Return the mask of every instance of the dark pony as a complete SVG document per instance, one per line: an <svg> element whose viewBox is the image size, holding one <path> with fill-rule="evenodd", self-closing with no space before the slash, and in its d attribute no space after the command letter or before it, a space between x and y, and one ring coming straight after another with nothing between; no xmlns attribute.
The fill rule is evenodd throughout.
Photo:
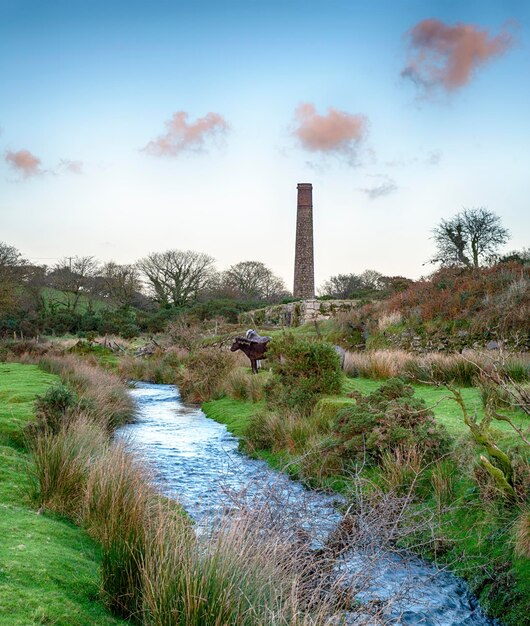
<svg viewBox="0 0 530 626"><path fill-rule="evenodd" d="M235 337L230 350L233 352L240 350L250 359L252 372L256 374L258 373L258 361L266 358L265 354L267 350L268 343L271 339L271 337L262 337L252 330L248 330L245 337L241 336Z"/></svg>

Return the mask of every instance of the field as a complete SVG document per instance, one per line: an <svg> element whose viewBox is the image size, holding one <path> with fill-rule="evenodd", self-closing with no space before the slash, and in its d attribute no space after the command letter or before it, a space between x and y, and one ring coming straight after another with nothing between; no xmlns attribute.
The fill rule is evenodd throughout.
<svg viewBox="0 0 530 626"><path fill-rule="evenodd" d="M23 448L22 428L32 419L33 402L36 395L44 392L57 378L40 370L36 366L13 363L0 364L0 536L0 625L5 626L29 626L35 624L52 624L56 626L85 626L89 624L108 625L125 623L109 614L99 599L99 551L97 545L79 528L61 518L39 513L33 509L27 495L29 482L28 465L30 461Z"/></svg>

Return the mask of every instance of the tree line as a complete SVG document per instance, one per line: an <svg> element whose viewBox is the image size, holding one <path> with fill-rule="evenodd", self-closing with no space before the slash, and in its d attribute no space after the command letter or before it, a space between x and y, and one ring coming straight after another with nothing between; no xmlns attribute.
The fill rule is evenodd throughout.
<svg viewBox="0 0 530 626"><path fill-rule="evenodd" d="M0 336L15 332L27 334L102 332L134 335L144 331L156 332L163 329L167 320L185 311L192 312L201 319L221 316L230 321L236 321L241 311L290 300L291 296L282 279L261 261L242 261L221 272L216 269L214 258L207 254L190 250L170 250L152 253L133 264L102 263L92 256L76 256L63 259L51 267L29 263L14 246L0 242ZM432 230L437 252L429 261L445 267L454 266L473 271L483 265L505 260L529 263L528 249L500 257L497 250L509 239L509 234L495 214L483 208L463 210L450 219L444 219ZM413 281L403 276L385 276L374 270L366 270L360 274L348 273L331 276L320 288L321 297L344 299L379 299L407 290Z"/></svg>

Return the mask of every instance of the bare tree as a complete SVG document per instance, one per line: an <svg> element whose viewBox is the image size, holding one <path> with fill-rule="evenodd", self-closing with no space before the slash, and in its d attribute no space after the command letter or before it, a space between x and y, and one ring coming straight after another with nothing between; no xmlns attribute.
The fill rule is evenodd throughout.
<svg viewBox="0 0 530 626"><path fill-rule="evenodd" d="M137 262L137 267L145 277L149 288L155 300L163 305L180 306L196 299L198 292L206 287L213 273L214 260L210 255L189 250L170 250L160 253L153 253Z"/></svg>
<svg viewBox="0 0 530 626"><path fill-rule="evenodd" d="M119 265L112 261L107 263L102 267L99 278L100 278L102 295L112 300L122 306L129 306L133 304L137 295L141 288L141 283L138 268L133 265Z"/></svg>
<svg viewBox="0 0 530 626"><path fill-rule="evenodd" d="M286 290L285 285L282 279L274 274L264 263L257 261L244 261L233 265L221 275L221 283L225 289L232 290L242 299L253 300L271 301L280 299L286 295Z"/></svg>
<svg viewBox="0 0 530 626"><path fill-rule="evenodd" d="M64 300L60 301L67 309L75 311L82 295L89 295L93 280L98 271L98 263L94 257L90 256L81 257L77 257L63 259L57 263L48 277L48 284L59 291L64 295Z"/></svg>
<svg viewBox="0 0 530 626"><path fill-rule="evenodd" d="M498 248L509 240L509 231L502 226L498 215L482 207L471 209L465 209L449 220L442 219L439 225L433 229L433 238L437 246L437 252L431 260L432 263L440 263L445 266L458 265L474 268L496 259Z"/></svg>

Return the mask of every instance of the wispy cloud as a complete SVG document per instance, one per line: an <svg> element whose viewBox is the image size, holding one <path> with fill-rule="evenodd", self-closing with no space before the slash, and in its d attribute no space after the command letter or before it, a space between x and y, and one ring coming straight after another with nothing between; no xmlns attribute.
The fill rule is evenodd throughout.
<svg viewBox="0 0 530 626"><path fill-rule="evenodd" d="M166 133L149 142L142 150L154 156L171 156L176 157L185 152L192 151L196 152L205 150L207 143L217 136L225 134L229 128L227 121L218 113L210 112L193 122L188 121L189 114L183 110L174 113L172 117L166 124Z"/></svg>
<svg viewBox="0 0 530 626"><path fill-rule="evenodd" d="M55 173L59 174L65 172L77 174L82 174L83 172L84 163L78 160L74 160L62 159L59 163Z"/></svg>
<svg viewBox="0 0 530 626"><path fill-rule="evenodd" d="M349 161L354 161L360 144L367 135L368 121L366 116L359 114L352 114L330 107L325 114L319 114L312 103L302 103L295 111L295 121L296 125L293 133L305 150L327 154L333 154L347 157Z"/></svg>
<svg viewBox="0 0 530 626"><path fill-rule="evenodd" d="M374 175L373 178L379 179L380 182L371 187L367 188L358 188L358 190L366 194L369 198L373 200L381 197L389 195L395 192L398 188L394 180L387 176L383 175Z"/></svg>
<svg viewBox="0 0 530 626"><path fill-rule="evenodd" d="M421 90L423 94L427 95L438 89L449 93L468 84L478 68L492 59L505 53L513 44L512 34L504 27L498 35L492 36L487 30L483 30L472 24L459 23L454 25L448 25L437 19L431 18L419 22L407 33L410 49L410 55L406 66L401 73L403 77L412 80Z"/></svg>
<svg viewBox="0 0 530 626"><path fill-rule="evenodd" d="M435 166L439 165L443 157L443 153L439 150L431 150L426 153L422 148L419 156L407 157L399 156L385 162L385 166L390 167L404 167L417 164Z"/></svg>
<svg viewBox="0 0 530 626"><path fill-rule="evenodd" d="M24 149L17 151L6 151L5 156L5 160L12 168L23 176L23 178L27 178L45 173L41 168L41 160L29 151Z"/></svg>

